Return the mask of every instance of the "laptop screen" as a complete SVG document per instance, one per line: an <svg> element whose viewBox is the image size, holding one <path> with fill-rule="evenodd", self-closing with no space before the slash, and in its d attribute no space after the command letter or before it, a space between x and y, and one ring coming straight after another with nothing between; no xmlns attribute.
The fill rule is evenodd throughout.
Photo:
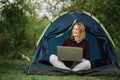
<svg viewBox="0 0 120 80"><path fill-rule="evenodd" d="M73 47L61 46L57 46L58 58L59 60L70 61L74 61L81 62L83 54L83 48L77 47Z"/></svg>

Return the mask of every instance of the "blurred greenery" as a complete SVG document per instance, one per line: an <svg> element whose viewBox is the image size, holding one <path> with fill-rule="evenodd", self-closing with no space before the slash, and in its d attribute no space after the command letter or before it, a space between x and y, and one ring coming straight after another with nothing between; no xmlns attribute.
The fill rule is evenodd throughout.
<svg viewBox="0 0 120 80"><path fill-rule="evenodd" d="M13 58L15 58L20 54L25 54L29 56L33 54L36 48L36 44L39 37L42 33L49 23L49 21L45 18L38 20L34 17L38 16L34 13L35 6L34 8L31 4L27 4L26 5L25 0L16 0L16 2L11 4L10 4L7 2L3 2L4 5L1 14L4 17L0 19L0 55L5 55L12 54L13 56ZM71 7L65 8L60 12L69 11L69 12L73 11L77 11L81 12L82 11L86 11L94 15L105 27L111 36L116 46L116 52L119 60L120 62L120 49L120 27L120 6L120 0L82 0L71 0L72 4L71 3ZM30 16L26 15L26 12L29 12Z"/></svg>
<svg viewBox="0 0 120 80"><path fill-rule="evenodd" d="M10 3L6 2L2 3L4 4L3 9L1 13L1 15L3 18L4 19L0 21L0 38L1 36L0 43L0 49L1 47L0 54L2 55L6 53L7 56L8 54L12 56L12 58L16 58L19 54L23 54L26 53L27 50L32 49L34 48L33 44L35 43L34 40L35 36L34 38L35 31L34 33L34 27L32 27L36 24L33 22L35 22L34 16L30 16L26 15L26 12L31 13L32 13L32 11L30 5L26 4L25 1L26 0L16 0L16 2L14 3ZM31 23L32 21L33 23Z"/></svg>

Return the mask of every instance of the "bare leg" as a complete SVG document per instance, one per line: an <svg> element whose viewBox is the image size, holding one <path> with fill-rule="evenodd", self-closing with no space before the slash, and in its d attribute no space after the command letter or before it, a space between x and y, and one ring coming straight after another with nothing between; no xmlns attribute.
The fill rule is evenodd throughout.
<svg viewBox="0 0 120 80"><path fill-rule="evenodd" d="M76 65L72 70L73 71L83 70L87 70L90 69L91 65L90 61L88 60L86 60Z"/></svg>
<svg viewBox="0 0 120 80"><path fill-rule="evenodd" d="M70 70L71 69L66 66L65 65L62 61L58 60L58 57L56 55L52 54L50 57L49 61L53 66L58 68Z"/></svg>

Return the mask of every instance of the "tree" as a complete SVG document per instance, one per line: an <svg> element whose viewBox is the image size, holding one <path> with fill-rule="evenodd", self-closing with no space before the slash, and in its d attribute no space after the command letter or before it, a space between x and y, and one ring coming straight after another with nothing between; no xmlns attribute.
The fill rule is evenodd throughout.
<svg viewBox="0 0 120 80"><path fill-rule="evenodd" d="M27 12L31 13L31 9L30 9L28 4L24 1L26 0L16 0L11 3L8 1L1 1L0 4L4 5L0 8L2 9L1 12L1 17L2 19L0 21L0 38L1 36L0 42L0 46L1 44L0 48L2 48L2 50L0 50L0 53L11 52L15 52L12 54L17 55L18 55L20 50L21 49L25 47L26 45L26 41L27 43L26 38L25 29L26 29L28 21L29 21L29 17L30 16L26 15L26 11Z"/></svg>

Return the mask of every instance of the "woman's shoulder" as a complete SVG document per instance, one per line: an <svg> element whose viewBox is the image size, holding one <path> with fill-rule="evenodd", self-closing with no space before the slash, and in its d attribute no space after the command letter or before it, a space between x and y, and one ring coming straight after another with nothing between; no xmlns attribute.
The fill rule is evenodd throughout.
<svg viewBox="0 0 120 80"><path fill-rule="evenodd" d="M63 45L66 46L70 45L72 42L73 41L69 38L68 38L64 40Z"/></svg>
<svg viewBox="0 0 120 80"><path fill-rule="evenodd" d="M74 41L70 38L68 38L64 40L64 43L72 43Z"/></svg>
<svg viewBox="0 0 120 80"><path fill-rule="evenodd" d="M74 41L70 38L66 38L68 39L65 39L65 41Z"/></svg>
<svg viewBox="0 0 120 80"><path fill-rule="evenodd" d="M89 42L85 40L82 41L82 42L87 45L89 45Z"/></svg>

